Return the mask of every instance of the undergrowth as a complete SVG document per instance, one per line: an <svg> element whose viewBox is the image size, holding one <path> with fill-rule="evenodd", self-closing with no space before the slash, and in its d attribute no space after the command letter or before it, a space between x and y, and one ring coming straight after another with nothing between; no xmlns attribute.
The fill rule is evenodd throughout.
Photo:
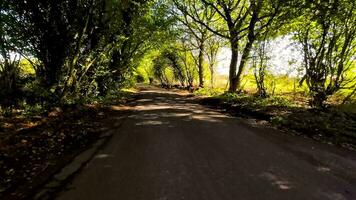
<svg viewBox="0 0 356 200"><path fill-rule="evenodd" d="M272 96L265 98L263 98L249 94L225 93L202 99L202 103L224 108L227 111L234 114L244 116L251 116L259 119L266 120L278 127L283 127L295 130L301 134L306 135L312 138L333 143L339 145L350 147L351 145L353 150L356 145L356 119L355 104L351 104L334 106L330 106L326 109L312 109L305 104L299 104L292 100L287 96Z"/></svg>

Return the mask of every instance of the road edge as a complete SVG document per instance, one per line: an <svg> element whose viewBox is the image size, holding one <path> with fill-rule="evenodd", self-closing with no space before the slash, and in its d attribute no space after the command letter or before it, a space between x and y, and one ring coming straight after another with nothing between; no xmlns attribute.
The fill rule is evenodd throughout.
<svg viewBox="0 0 356 200"><path fill-rule="evenodd" d="M71 161L66 164L50 177L41 187L34 191L34 193L28 198L34 200L45 200L54 199L55 194L61 191L61 190L66 184L72 180L74 176L78 174L94 157L110 140L114 134L118 131L132 111L132 110L127 113L125 113L124 117L118 125L112 129L101 133L98 140L91 145L91 146L74 157ZM134 105L137 99L138 93L134 95L125 103Z"/></svg>
<svg viewBox="0 0 356 200"><path fill-rule="evenodd" d="M63 167L58 173L54 174L50 180L37 192L34 195L32 199L35 200L44 200L51 199L52 195L55 193L64 185L88 163L94 156L109 140L113 134L114 134L115 130L110 130L110 131L102 135L99 140L94 143L90 148L84 151L78 155L68 164Z"/></svg>

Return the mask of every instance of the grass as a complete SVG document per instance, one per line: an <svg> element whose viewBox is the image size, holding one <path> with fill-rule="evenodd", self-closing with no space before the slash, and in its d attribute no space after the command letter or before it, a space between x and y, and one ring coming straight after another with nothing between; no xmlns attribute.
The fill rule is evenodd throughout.
<svg viewBox="0 0 356 200"><path fill-rule="evenodd" d="M224 89L220 88L199 88L198 90L194 91L194 94L198 96L214 96L224 93Z"/></svg>
<svg viewBox="0 0 356 200"><path fill-rule="evenodd" d="M296 93L280 89L275 94L265 98L258 97L254 95L254 90L246 91L240 94L232 93L225 93L220 89L200 89L194 93L203 97L202 104L223 108L230 113L235 115L255 118L268 121L273 125L281 128L285 128L296 131L299 134L307 136L320 141L346 147L352 149L356 149L356 103L352 104L342 105L338 104L339 101L332 98L329 101L329 107L324 110L317 110L313 109L308 106L308 98L302 90Z"/></svg>

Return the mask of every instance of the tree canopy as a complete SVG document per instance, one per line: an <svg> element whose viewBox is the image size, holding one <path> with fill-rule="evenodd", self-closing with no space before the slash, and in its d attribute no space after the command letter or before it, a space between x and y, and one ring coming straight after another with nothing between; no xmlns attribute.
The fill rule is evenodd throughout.
<svg viewBox="0 0 356 200"><path fill-rule="evenodd" d="M291 37L294 45L298 46L301 54L302 72L299 82L309 87L310 105L321 108L329 97L342 90L355 91L355 45L356 19L355 2L351 0L322 1L268 0L128 0L65 0L60 2L43 0L1 0L0 15L0 50L1 54L0 71L1 102L5 105L23 101L32 102L40 101L55 104L79 101L84 98L91 98L97 96L104 96L112 90L122 87L133 82L138 74L153 83L155 79L162 84L178 84L182 87L214 87L219 65L219 55L223 50L229 49L228 92L242 92L244 87L243 78L250 68L254 68L256 87L261 96L267 96L266 82L268 67L268 53L265 48L266 43L280 37ZM22 69L25 61L33 68L34 73L24 73Z"/></svg>

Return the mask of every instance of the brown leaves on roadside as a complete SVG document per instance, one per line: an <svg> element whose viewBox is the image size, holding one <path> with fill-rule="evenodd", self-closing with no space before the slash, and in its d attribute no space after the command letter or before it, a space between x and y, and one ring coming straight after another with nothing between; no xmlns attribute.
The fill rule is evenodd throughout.
<svg viewBox="0 0 356 200"><path fill-rule="evenodd" d="M66 110L65 113L62 109L56 108L46 116L31 118L27 118L20 116L12 118L1 119L0 140L0 197L6 193L13 191L17 185L30 181L47 169L51 165L61 160L61 157L67 154L72 154L74 150L82 149L93 142L99 135L97 131L102 125L102 119L107 115L95 107L86 106L76 110Z"/></svg>

